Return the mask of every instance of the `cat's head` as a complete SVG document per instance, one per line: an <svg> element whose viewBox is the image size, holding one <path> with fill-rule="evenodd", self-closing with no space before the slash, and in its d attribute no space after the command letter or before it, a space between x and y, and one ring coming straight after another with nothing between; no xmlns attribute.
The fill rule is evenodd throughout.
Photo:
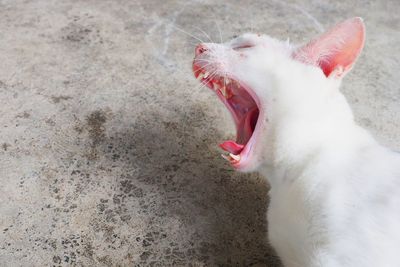
<svg viewBox="0 0 400 267"><path fill-rule="evenodd" d="M262 162L267 161L265 151L271 148L272 141L267 138L275 138L272 132L278 127L283 127L279 122L291 120L295 123L302 121L314 121L323 120L331 105L332 99L340 98L338 90L341 79L352 67L363 47L365 36L365 28L361 18L353 18L340 23L322 35L303 46L294 46L265 35L255 34L245 34L225 43L206 43L200 44L196 47L193 65L193 71L196 78L213 90L231 113L237 129L237 136L235 141L225 141L219 146L231 154L225 156L235 168L244 171L256 170Z"/></svg>

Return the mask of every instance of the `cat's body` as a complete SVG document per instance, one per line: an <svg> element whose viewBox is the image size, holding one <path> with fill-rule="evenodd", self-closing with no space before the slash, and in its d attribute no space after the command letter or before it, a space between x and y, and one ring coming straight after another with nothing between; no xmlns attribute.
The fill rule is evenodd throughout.
<svg viewBox="0 0 400 267"><path fill-rule="evenodd" d="M400 154L388 150L375 143L369 136L354 125L354 129L346 129L351 136L346 144L342 146L335 142L336 137L332 137L332 141L335 145L330 144L322 145L311 154L295 163L282 161L279 165L263 172L271 183L270 202L268 212L269 240L280 256L285 266L378 266L383 267L400 266Z"/></svg>
<svg viewBox="0 0 400 267"><path fill-rule="evenodd" d="M400 266L400 154L380 146L366 131L355 124L351 110L339 89L342 78L352 67L364 44L364 25L358 17L340 24L324 35L305 46L296 48L266 36L247 34L223 45L215 44L202 44L197 49L194 64L194 74L215 91L231 112L238 130L237 141L224 142L221 147L231 153L227 158L235 168L244 171L259 171L266 176L271 185L268 213L268 229L270 241L286 267L347 266L374 266L385 267Z"/></svg>

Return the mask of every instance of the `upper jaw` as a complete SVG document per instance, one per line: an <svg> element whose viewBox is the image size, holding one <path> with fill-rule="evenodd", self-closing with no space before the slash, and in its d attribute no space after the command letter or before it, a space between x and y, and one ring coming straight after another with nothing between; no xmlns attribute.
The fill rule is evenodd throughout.
<svg viewBox="0 0 400 267"><path fill-rule="evenodd" d="M259 133L259 116L261 116L260 105L258 96L243 82L232 75L228 76L223 76L215 75L215 72L209 71L207 67L194 59L193 66L193 71L196 78L215 92L221 101L223 102L230 112L236 125L237 131L237 137L236 141L226 141L219 146L230 153L222 156L228 160L235 169L245 171L252 169L255 159L253 153Z"/></svg>

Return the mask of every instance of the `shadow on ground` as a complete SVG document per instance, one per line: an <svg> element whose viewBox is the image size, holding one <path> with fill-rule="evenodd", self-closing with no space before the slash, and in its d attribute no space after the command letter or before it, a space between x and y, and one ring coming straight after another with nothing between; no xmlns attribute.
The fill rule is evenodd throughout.
<svg viewBox="0 0 400 267"><path fill-rule="evenodd" d="M124 166L123 174L118 178L114 200L115 208L121 216L133 221L139 216L144 217L147 222L145 234L141 242L141 264L179 265L234 266L281 266L268 244L266 231L267 227L266 216L268 186L264 179L256 175L241 174L232 171L228 165L218 158L217 150L209 147L215 140L215 136L221 136L216 129L205 125L207 120L199 105L187 106L187 113L180 113L180 117L166 118L163 114L148 112L145 117L139 116L131 128L109 133L109 137L103 148L110 166ZM138 200L138 205L130 207L132 197Z"/></svg>

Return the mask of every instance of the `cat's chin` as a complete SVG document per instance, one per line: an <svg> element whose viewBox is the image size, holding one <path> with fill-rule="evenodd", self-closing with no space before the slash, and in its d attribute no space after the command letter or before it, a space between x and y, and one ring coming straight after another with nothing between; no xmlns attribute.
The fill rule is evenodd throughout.
<svg viewBox="0 0 400 267"><path fill-rule="evenodd" d="M258 98L251 89L242 82L232 77L221 76L216 74L211 74L205 70L203 66L194 62L193 67L193 71L196 78L216 93L218 97L225 105L230 112L235 123L237 132L235 141L231 140L225 141L220 144L220 147L228 153L221 155L232 164L231 165L238 170L247 171L254 168L254 156L253 149L256 143L258 134L257 128L259 115L260 111Z"/></svg>

